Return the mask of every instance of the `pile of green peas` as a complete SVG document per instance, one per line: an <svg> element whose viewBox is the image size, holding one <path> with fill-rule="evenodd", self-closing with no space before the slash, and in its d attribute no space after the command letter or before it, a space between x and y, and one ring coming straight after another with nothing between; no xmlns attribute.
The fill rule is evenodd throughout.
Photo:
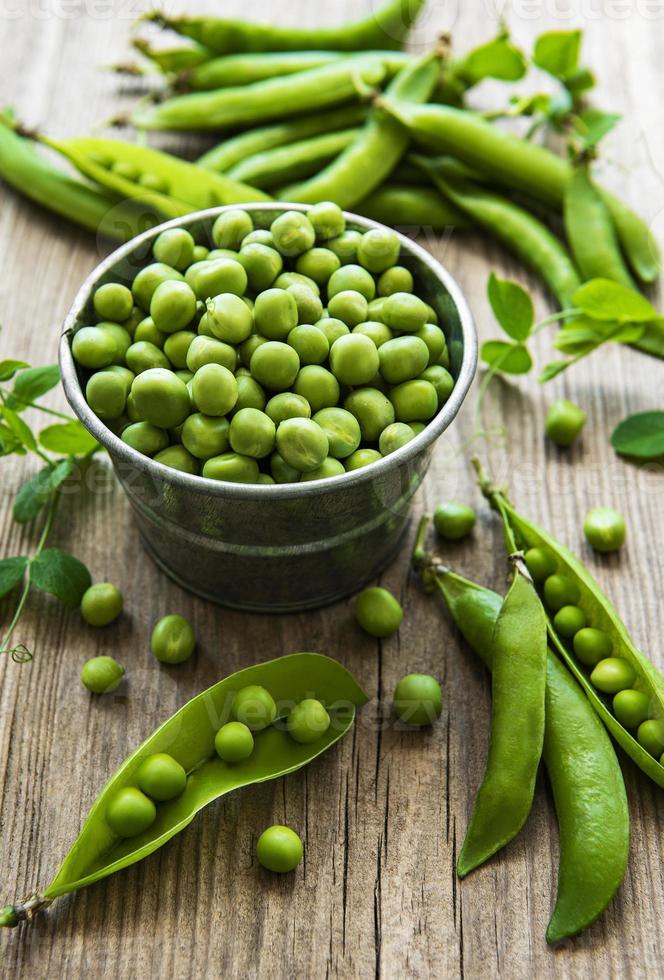
<svg viewBox="0 0 664 980"><path fill-rule="evenodd" d="M133 837L146 831L157 819L157 804L171 800L180 795L186 787L187 777L185 770L174 758L164 752L148 756L142 763L136 773L136 785L121 789L110 800L106 816L111 829L121 838ZM254 751L254 736L273 724L277 717L277 706L268 689L258 685L248 685L234 694L231 706L231 720L220 727L213 738L216 755L227 764L237 764L248 759ZM306 698L291 708L286 719L286 726L289 736L298 744L310 744L321 738L329 728L331 721L325 706L315 698Z"/></svg>
<svg viewBox="0 0 664 980"><path fill-rule="evenodd" d="M627 659L616 655L611 637L604 631L588 623L586 614L579 604L581 593L579 586L570 576L558 573L555 558L545 547L535 547L525 551L525 561L532 577L553 617L553 626L559 637L571 646L578 661L590 672L589 679L598 692L612 699L613 714L623 727L632 731L641 746L664 765L664 720L651 716L651 700L648 694L634 687L638 673Z"/></svg>
<svg viewBox="0 0 664 980"><path fill-rule="evenodd" d="M392 229L347 230L343 212L334 203L321 203L304 212L285 211L266 228L256 228L250 213L237 208L223 212L212 226L213 250L196 243L190 232L181 227L162 232L153 243L152 262L139 271L130 287L114 281L100 286L92 296L97 323L79 328L72 340L73 357L87 375L85 394L91 408L128 446L172 468L218 480L266 484L305 481L340 475L375 462L411 441L437 413L454 389L445 335L432 308L415 294L412 272L400 263L400 241Z"/></svg>

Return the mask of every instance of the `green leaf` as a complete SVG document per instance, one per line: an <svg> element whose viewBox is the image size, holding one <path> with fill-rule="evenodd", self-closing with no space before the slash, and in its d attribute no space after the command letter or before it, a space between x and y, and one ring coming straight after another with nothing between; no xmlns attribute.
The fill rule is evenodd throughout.
<svg viewBox="0 0 664 980"><path fill-rule="evenodd" d="M595 87L596 81L594 74L586 68L580 68L565 79L565 86L575 99Z"/></svg>
<svg viewBox="0 0 664 980"><path fill-rule="evenodd" d="M519 284L511 281L498 279L492 272L488 284L488 296L492 309L497 320L505 332L513 339L517 341L524 341L529 337L534 318L534 311L531 297Z"/></svg>
<svg viewBox="0 0 664 980"><path fill-rule="evenodd" d="M619 114L607 113L597 109L587 109L574 118L573 122L574 128L579 137L583 148L588 149L596 147L601 140L614 128L621 118Z"/></svg>
<svg viewBox="0 0 664 980"><path fill-rule="evenodd" d="M579 29L572 31L553 31L542 34L536 41L533 54L533 61L537 66L560 80L564 80L576 72L578 65L582 33Z"/></svg>
<svg viewBox="0 0 664 980"><path fill-rule="evenodd" d="M28 561L27 556L19 556L15 557L11 557L0 560L0 599L6 595L22 580Z"/></svg>
<svg viewBox="0 0 664 980"><path fill-rule="evenodd" d="M93 451L98 446L97 442L77 419L72 421L53 425L46 428L39 433L39 441L42 447L51 452L63 455L84 455Z"/></svg>
<svg viewBox="0 0 664 980"><path fill-rule="evenodd" d="M22 445L33 451L37 448L36 440L31 429L27 424L16 412L4 405L0 406L0 413L4 419L8 427Z"/></svg>
<svg viewBox="0 0 664 980"><path fill-rule="evenodd" d="M458 67L459 74L472 85L476 84L486 78L491 78L507 81L517 81L525 76L527 65L526 60L522 52L514 46L508 36L502 34L487 43L476 48L463 58Z"/></svg>
<svg viewBox="0 0 664 980"><path fill-rule="evenodd" d="M26 403L35 401L57 385L60 377L58 365L51 365L42 367L30 368L21 371L16 377L14 384L13 393L7 401L9 407L21 410L26 407Z"/></svg>
<svg viewBox="0 0 664 980"><path fill-rule="evenodd" d="M12 359L8 359L6 360L0 361L0 382L4 382L12 379L18 370L29 367L26 362Z"/></svg>
<svg viewBox="0 0 664 980"><path fill-rule="evenodd" d="M82 596L91 583L91 577L90 573L84 564L72 555L57 548L50 548L45 550L31 563L31 581L39 589L53 595L69 608L76 608L80 603Z"/></svg>
<svg viewBox="0 0 664 980"><path fill-rule="evenodd" d="M554 342L555 347L563 353L576 355L586 353L607 342L632 343L639 339L643 335L644 325L637 323L619 323L615 321L603 321L593 320L588 317L578 317L565 324L560 330Z"/></svg>
<svg viewBox="0 0 664 980"><path fill-rule="evenodd" d="M646 323L660 318L657 310L637 291L607 279L595 278L587 282L577 289L573 296L573 303L577 306L588 316L595 320Z"/></svg>
<svg viewBox="0 0 664 980"><path fill-rule="evenodd" d="M570 360L558 361L551 362L545 366L540 375L539 379L540 383L544 383L556 377L574 363Z"/></svg>
<svg viewBox="0 0 664 980"><path fill-rule="evenodd" d="M650 411L636 414L628 417L619 423L611 435L611 444L618 454L641 459L654 459L664 456L664 411Z"/></svg>
<svg viewBox="0 0 664 980"><path fill-rule="evenodd" d="M25 455L26 451L22 444L13 431L6 425L0 423L0 455L5 456L15 453L19 455Z"/></svg>
<svg viewBox="0 0 664 980"><path fill-rule="evenodd" d="M34 475L20 488L14 501L13 514L15 520L19 523L27 523L34 520L53 494L72 472L73 462L70 458L59 462L53 467L46 467Z"/></svg>
<svg viewBox="0 0 664 980"><path fill-rule="evenodd" d="M482 360L497 371L508 374L527 374L532 367L532 359L526 347L520 344L512 344L498 340L484 342L481 351Z"/></svg>

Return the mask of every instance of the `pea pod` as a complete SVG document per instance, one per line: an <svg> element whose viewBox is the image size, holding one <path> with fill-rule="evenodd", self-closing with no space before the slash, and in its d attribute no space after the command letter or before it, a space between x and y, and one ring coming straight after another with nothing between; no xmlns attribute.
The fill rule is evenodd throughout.
<svg viewBox="0 0 664 980"><path fill-rule="evenodd" d="M432 188L386 183L374 191L354 206L356 212L376 221L395 226L408 227L421 231L426 229L459 228L467 228L470 224L466 215L461 212Z"/></svg>
<svg viewBox="0 0 664 980"><path fill-rule="evenodd" d="M181 45L174 48L155 49L146 39L138 37L131 40L132 46L152 62L162 73L167 75L191 71L211 60L213 56L212 52L201 45L193 43L186 46Z"/></svg>
<svg viewBox="0 0 664 980"><path fill-rule="evenodd" d="M664 720L664 679L654 666L634 645L614 606L579 560L567 549L547 533L520 515L501 492L492 487L477 464L482 492L500 514L507 535L521 549L543 548L553 561L555 569L551 574L562 575L572 582L578 598L574 603L582 610L589 627L599 631L607 637L611 647L611 657L626 661L634 673L635 680L627 686L645 694L648 700L650 718ZM664 766L645 749L628 729L619 722L612 709L610 700L598 690L590 680L591 671L579 659L571 642L560 634L549 616L548 629L550 644L565 662L585 692L591 704L610 733L636 765L658 785L664 788Z"/></svg>
<svg viewBox="0 0 664 980"><path fill-rule="evenodd" d="M575 166L572 174L565 187L563 203L565 229L571 249L581 273L586 279L603 278L612 280L630 288L635 288L635 284L624 263L612 217L606 204L592 182L587 163L580 163Z"/></svg>
<svg viewBox="0 0 664 980"><path fill-rule="evenodd" d="M50 904L56 898L92 884L147 857L187 826L204 806L231 791L284 776L309 763L344 736L353 724L356 709L368 699L349 672L336 661L316 653L299 653L256 665L234 673L188 702L139 747L115 773L95 801L79 835L52 883L43 891L19 905L6 907L0 915L0 925L12 926ZM106 818L110 802L120 790L136 786L136 773L146 758L157 753L168 753L187 771L185 790L175 799L158 805L156 821L138 836L121 839L114 833ZM254 751L247 760L232 765L222 762L215 753L214 741L217 730L228 720L234 694L252 684L268 689L277 706L277 717L273 725L254 734ZM283 722L291 708L307 697L324 701L331 719L330 728L316 741L304 745L291 739Z"/></svg>
<svg viewBox="0 0 664 980"><path fill-rule="evenodd" d="M379 58L355 54L328 65L282 77L272 78L249 85L226 88L207 92L196 92L173 97L158 103L139 107L131 116L131 123L139 129L184 131L197 130L222 130L285 118L300 113L323 109L357 99L359 93L380 84L386 74L386 67Z"/></svg>
<svg viewBox="0 0 664 980"><path fill-rule="evenodd" d="M308 177L341 153L354 141L359 131L356 127L324 134L251 156L226 172L230 178L246 182L263 189L272 187L285 181Z"/></svg>
<svg viewBox="0 0 664 980"><path fill-rule="evenodd" d="M544 735L546 662L547 646L545 616L530 578L516 561L511 586L497 618L492 643L492 719L490 745L485 774L477 795L471 819L457 864L457 872L462 878L481 865L516 836L523 826L531 810Z"/></svg>
<svg viewBox="0 0 664 980"><path fill-rule="evenodd" d="M323 28L296 28L209 17L169 17L158 11L148 13L141 19L157 23L210 48L220 55L245 51L297 51L309 49L325 49L349 51L376 48L399 48L424 5L425 0L387 0L384 4L364 19L337 27Z"/></svg>
<svg viewBox="0 0 664 980"><path fill-rule="evenodd" d="M163 152L149 147L110 139L84 137L62 140L41 136L41 141L67 158L83 175L123 198L141 202L172 218L184 216L196 210L220 205L270 200L269 196L259 190L204 169ZM120 163L124 167L122 171L116 169Z"/></svg>
<svg viewBox="0 0 664 980"><path fill-rule="evenodd" d="M378 100L379 104L410 130L412 136L424 147L435 152L450 154L504 186L527 195L562 212L565 188L573 173L571 164L543 147L504 131L475 113L445 105L422 105L397 99L388 94ZM654 281L659 273L660 261L657 245L647 223L610 192L600 189L601 195L612 216L622 248L634 272L645 282Z"/></svg>
<svg viewBox="0 0 664 980"><path fill-rule="evenodd" d="M552 787L560 835L560 850L557 898L546 934L547 941L551 943L576 935L595 921L611 902L625 875L629 849L629 810L620 766L607 733L575 680L549 648L547 656L543 757ZM491 671L493 664L492 636L503 602L501 595L465 579L421 552L416 559L422 570L423 582L440 593L454 622L471 648Z"/></svg>

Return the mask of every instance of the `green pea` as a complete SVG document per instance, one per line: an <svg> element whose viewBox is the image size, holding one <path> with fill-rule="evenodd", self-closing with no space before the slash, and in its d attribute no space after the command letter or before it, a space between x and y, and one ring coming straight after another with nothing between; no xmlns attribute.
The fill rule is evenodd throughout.
<svg viewBox="0 0 664 980"><path fill-rule="evenodd" d="M290 418L281 422L276 432L276 445L278 453L285 461L289 465L301 472L313 470L320 466L328 455L329 447L327 436L321 427L311 419L301 418Z"/></svg>
<svg viewBox="0 0 664 980"><path fill-rule="evenodd" d="M151 637L151 650L156 659L165 664L173 665L182 663L190 659L194 652L196 644L195 632L190 622L180 614L169 614L158 621L153 630Z"/></svg>
<svg viewBox="0 0 664 980"><path fill-rule="evenodd" d="M122 160L112 161L111 168L110 168L113 173L125 180L132 183L137 183L139 179L140 173L137 167L128 161Z"/></svg>
<svg viewBox="0 0 664 980"><path fill-rule="evenodd" d="M125 674L125 668L113 658L108 656L99 656L87 660L81 669L80 678L83 684L91 693L100 694L110 693L117 689Z"/></svg>
<svg viewBox="0 0 664 980"><path fill-rule="evenodd" d="M650 703L649 695L633 689L623 689L616 694L613 700L613 711L620 724L627 728L637 728L648 719Z"/></svg>
<svg viewBox="0 0 664 980"><path fill-rule="evenodd" d="M429 359L429 349L423 340L414 336L402 336L389 341L382 345L379 352L380 364L380 372L384 379L391 384L397 384L418 377L427 366Z"/></svg>
<svg viewBox="0 0 664 980"><path fill-rule="evenodd" d="M268 402L265 408L266 413L272 420L277 425L286 419L299 417L304 418L311 418L311 407L305 398L292 392L282 392L272 397Z"/></svg>
<svg viewBox="0 0 664 980"><path fill-rule="evenodd" d="M135 303L148 313L154 292L161 283L172 280L183 282L183 277L180 272L166 264L159 262L155 262L142 269L134 279L131 289Z"/></svg>
<svg viewBox="0 0 664 980"><path fill-rule="evenodd" d="M427 323L413 335L424 342L427 346L429 353L428 366L432 366L441 365L441 359L445 356L447 348L445 336L443 332L439 327L429 323Z"/></svg>
<svg viewBox="0 0 664 980"><path fill-rule="evenodd" d="M285 271L278 276L274 283L275 287L283 290L287 290L293 286L304 287L311 291L318 297L320 296L320 290L316 282L309 277L293 271Z"/></svg>
<svg viewBox="0 0 664 980"><path fill-rule="evenodd" d="M131 315L133 308L133 297L130 289L119 283L108 283L99 287L95 292L93 298L93 305L96 313L102 321L120 322L125 320Z"/></svg>
<svg viewBox="0 0 664 980"><path fill-rule="evenodd" d="M322 331L326 337L330 346L340 337L350 333L348 326L342 320L331 317L325 317L315 323L316 328Z"/></svg>
<svg viewBox="0 0 664 980"><path fill-rule="evenodd" d="M389 455L405 445L415 437L415 433L409 425L400 422L396 422L386 427L381 434L379 440L379 447L380 453L384 456Z"/></svg>
<svg viewBox="0 0 664 980"><path fill-rule="evenodd" d="M157 329L152 318L148 316L143 319L137 326L133 338L133 342L147 342L152 344L162 350L163 350L168 335Z"/></svg>
<svg viewBox="0 0 664 980"><path fill-rule="evenodd" d="M301 862L303 854L302 842L298 835L288 827L280 825L273 825L265 830L258 839L256 850L257 859L262 866L268 870L277 873L287 873L293 871Z"/></svg>
<svg viewBox="0 0 664 980"><path fill-rule="evenodd" d="M247 289L248 281L248 274L240 253L237 259L223 258L212 260L208 258L203 262L189 268L186 275L187 281L195 293L198 299L203 301L223 293L231 293L242 297Z"/></svg>
<svg viewBox="0 0 664 980"><path fill-rule="evenodd" d="M314 293L311 288L305 285L296 283L287 287L286 292L295 300L297 309L297 320L298 324L314 324L323 316L323 306L319 296Z"/></svg>
<svg viewBox="0 0 664 980"><path fill-rule="evenodd" d="M610 657L600 661L593 670L590 676L590 680L594 687L604 693L614 694L626 688L630 688L636 679L636 672L629 662L619 657Z"/></svg>
<svg viewBox="0 0 664 980"><path fill-rule="evenodd" d="M380 276L377 285L377 292L379 297L386 297L398 292L411 293L414 287L414 283L412 273L405 267L395 265L391 268L387 268Z"/></svg>
<svg viewBox="0 0 664 980"><path fill-rule="evenodd" d="M72 354L77 363L84 367L91 369L98 369L112 365L117 355L117 346L115 338L110 334L96 327L82 327L74 335L72 342Z"/></svg>
<svg viewBox="0 0 664 980"><path fill-rule="evenodd" d="M205 246L196 244L194 248L192 256L192 264L200 262L205 260L209 254L209 249Z"/></svg>
<svg viewBox="0 0 664 980"><path fill-rule="evenodd" d="M554 626L558 634L563 637L571 639L581 630L586 626L586 616L584 612L580 607L573 605L566 605L557 611L553 621Z"/></svg>
<svg viewBox="0 0 664 980"><path fill-rule="evenodd" d="M383 587L369 587L360 592L357 598L355 606L355 619L364 631L377 638L386 638L394 634L399 628L403 619L403 609L393 594Z"/></svg>
<svg viewBox="0 0 664 980"><path fill-rule="evenodd" d="M361 334L352 333L341 337L330 348L330 368L335 377L343 384L351 386L357 386L369 383L379 370L379 352L371 339Z"/></svg>
<svg viewBox="0 0 664 980"><path fill-rule="evenodd" d="M411 421L408 425L413 431L417 435L422 434L420 433L426 429L426 424L423 422L415 421Z"/></svg>
<svg viewBox="0 0 664 980"><path fill-rule="evenodd" d="M301 478L301 482L307 482L324 479L336 476L343 475L346 471L343 463L329 455L316 469L302 474Z"/></svg>
<svg viewBox="0 0 664 980"><path fill-rule="evenodd" d="M154 802L137 788L133 787L127 787L118 791L109 803L106 815L106 819L112 831L121 838L127 838L137 836L147 830L154 822L156 818L156 808Z"/></svg>
<svg viewBox="0 0 664 980"><path fill-rule="evenodd" d="M251 311L239 296L232 293L222 293L207 300L206 306L208 327L215 337L230 344L238 344L246 340L252 334L254 323L254 317Z"/></svg>
<svg viewBox="0 0 664 980"><path fill-rule="evenodd" d="M429 320L429 307L422 300L410 293L400 292L389 296L383 301L382 312L386 323L393 329L409 333L414 333L422 329Z"/></svg>
<svg viewBox="0 0 664 980"><path fill-rule="evenodd" d="M375 274L379 274L396 265L400 254L400 243L398 235L389 228L384 227L370 230L364 233L358 247L358 260L361 266Z"/></svg>
<svg viewBox="0 0 664 980"><path fill-rule="evenodd" d="M274 478L270 474L259 472L257 483L265 485L274 485L276 482Z"/></svg>
<svg viewBox="0 0 664 980"><path fill-rule="evenodd" d="M154 292L150 305L150 315L157 329L168 334L182 330L190 324L196 312L196 296L194 292L186 282L168 281L159 285Z"/></svg>
<svg viewBox="0 0 664 980"><path fill-rule="evenodd" d="M427 381L433 385L437 395L439 409L446 403L450 396L454 387L454 379L448 370L441 365L431 365L424 370L419 376L420 380Z"/></svg>
<svg viewBox="0 0 664 980"><path fill-rule="evenodd" d="M359 469L379 461L383 458L380 452L377 450L366 448L364 449L359 449L346 458L345 463L345 468L347 472Z"/></svg>
<svg viewBox="0 0 664 980"><path fill-rule="evenodd" d="M192 475L197 475L199 471L198 461L181 445L172 445L154 455L154 461L171 468Z"/></svg>
<svg viewBox="0 0 664 980"><path fill-rule="evenodd" d="M277 484L283 484L299 482L302 475L299 470L291 466L281 457L279 453L275 452L270 458L270 471L273 478Z"/></svg>
<svg viewBox="0 0 664 980"><path fill-rule="evenodd" d="M588 667L593 667L601 661L610 657L613 645L609 636L600 630L590 627L584 627L575 634L573 642L575 654L582 664Z"/></svg>
<svg viewBox="0 0 664 980"><path fill-rule="evenodd" d="M190 396L186 385L170 371L160 368L154 368L145 371L137 376L132 386L131 393L142 419L163 428L173 428L184 422L191 410ZM223 371L218 365L210 365L200 369L204 371L213 368ZM197 384L195 376L193 384Z"/></svg>
<svg viewBox="0 0 664 980"><path fill-rule="evenodd" d="M239 763L250 757L254 749L254 739L250 728L242 722L235 721L226 723L217 732L215 738L215 749L219 758L228 763Z"/></svg>
<svg viewBox="0 0 664 980"><path fill-rule="evenodd" d="M265 408L267 399L264 390L260 385L250 374L244 375L237 374L236 379L238 387L238 397L231 414L236 414L244 408L249 408L256 409L262 413Z"/></svg>
<svg viewBox="0 0 664 980"><path fill-rule="evenodd" d="M367 442L377 442L383 430L395 421L395 415L394 408L390 400L380 391L374 388L363 388L352 392L344 401L344 408L356 418L360 427L362 439Z"/></svg>
<svg viewBox="0 0 664 980"><path fill-rule="evenodd" d="M292 739L301 744L310 744L320 739L330 727L330 717L323 704L316 699L308 698L293 707L287 718L287 730Z"/></svg>
<svg viewBox="0 0 664 980"><path fill-rule="evenodd" d="M307 211L307 216L315 232L317 241L328 241L344 234L346 225L344 213L336 203L328 201L315 204ZM360 237L359 233L355 232L351 233Z"/></svg>
<svg viewBox="0 0 664 980"><path fill-rule="evenodd" d="M655 758L659 759L664 750L664 721L660 720L650 719L641 723L638 728L637 735L637 739L640 745Z"/></svg>
<svg viewBox="0 0 664 980"><path fill-rule="evenodd" d="M359 324L354 327L352 332L356 334L362 334L370 338L373 342L377 349L382 347L384 344L393 339L393 334L389 327L378 321L373 321L369 320Z"/></svg>
<svg viewBox="0 0 664 980"><path fill-rule="evenodd" d="M359 291L347 290L335 294L329 301L327 307L330 318L341 320L348 327L353 327L368 319L368 304L366 299Z"/></svg>
<svg viewBox="0 0 664 980"><path fill-rule="evenodd" d="M268 341L256 349L251 358L250 369L253 377L265 387L273 391L284 391L292 386L298 374L300 365L299 358L296 351L286 344L278 341Z"/></svg>
<svg viewBox="0 0 664 980"><path fill-rule="evenodd" d="M169 335L165 340L163 352L175 369L185 369L187 365L187 356L190 346L197 338L197 334L191 331L182 330Z"/></svg>
<svg viewBox="0 0 664 980"><path fill-rule="evenodd" d="M212 230L212 237L215 244L218 248L239 249L242 242L254 229L254 225L251 215L242 209L231 209L221 213L214 223Z"/></svg>
<svg viewBox="0 0 664 980"><path fill-rule="evenodd" d="M162 176L147 172L138 175L138 182L141 186L162 194L168 194L169 190L169 184Z"/></svg>
<svg viewBox="0 0 664 980"><path fill-rule="evenodd" d="M134 374L139 375L146 371L157 368L166 369L170 369L171 364L166 354L155 345L147 341L137 341L128 348L126 355L126 364Z"/></svg>
<svg viewBox="0 0 664 980"><path fill-rule="evenodd" d="M153 254L156 261L164 263L183 273L194 260L195 243L191 234L184 228L164 230L156 239L153 246Z"/></svg>
<svg viewBox="0 0 664 980"><path fill-rule="evenodd" d="M384 309L387 297L377 297L368 304L368 316L370 320L384 323L387 327L387 322L384 313Z"/></svg>
<svg viewBox="0 0 664 980"><path fill-rule="evenodd" d="M314 413L324 408L334 406L338 403L340 396L340 388L336 377L329 371L321 366L309 365L304 367L299 371L295 380L294 389L295 393L306 399Z"/></svg>
<svg viewBox="0 0 664 980"><path fill-rule="evenodd" d="M237 454L233 452L228 452L209 459L204 463L202 475L206 478L235 483L257 483L259 472L257 461L253 458Z"/></svg>
<svg viewBox="0 0 664 980"><path fill-rule="evenodd" d="M356 262L359 244L362 236L360 232L353 230L348 230L337 235L326 241L326 246L334 252L338 257L342 265L345 265Z"/></svg>
<svg viewBox="0 0 664 980"><path fill-rule="evenodd" d="M392 389L389 396L393 406L396 420L404 422L419 421L428 421L438 412L438 396L435 388L429 381L417 379L403 382Z"/></svg>
<svg viewBox="0 0 664 980"><path fill-rule="evenodd" d="M122 321L122 326L130 335L133 339L137 326L144 320L144 312L137 306L133 305L131 310L129 316Z"/></svg>
<svg viewBox="0 0 664 980"><path fill-rule="evenodd" d="M257 243L253 243L242 247L238 256L238 261L242 264L247 277L249 289L254 293L258 293L272 286L283 267L283 261L278 251L270 246Z"/></svg>
<svg viewBox="0 0 664 980"><path fill-rule="evenodd" d="M116 351L113 364L117 366L124 366L126 352L132 343L132 338L128 331L120 324L109 321L103 321L97 324L97 328L113 338L116 346Z"/></svg>
<svg viewBox="0 0 664 980"><path fill-rule="evenodd" d="M301 365L322 365L327 359L330 348L327 338L321 330L310 324L302 324L292 328L287 337L287 343L297 352Z"/></svg>
<svg viewBox="0 0 664 980"><path fill-rule="evenodd" d="M327 285L328 302L339 294L349 292L356 292L363 296L367 303L374 298L376 289L375 281L372 275L360 265L354 264L349 264L341 267L332 274Z"/></svg>
<svg viewBox="0 0 664 980"><path fill-rule="evenodd" d="M349 456L358 449L361 441L361 435L360 426L355 416L348 411L337 407L330 407L319 410L314 416L314 420L321 428L328 439L329 455L336 459L343 459Z"/></svg>
<svg viewBox="0 0 664 980"><path fill-rule="evenodd" d="M543 589L546 603L552 611L556 611L567 605L577 605L580 598L580 590L575 581L562 574L553 573L545 580Z"/></svg>
<svg viewBox="0 0 664 980"><path fill-rule="evenodd" d="M526 565L533 579L536 584L542 584L547 578L555 573L556 569L556 562L552 554L548 549L540 547L535 547L528 549L525 553L525 559Z"/></svg>
<svg viewBox="0 0 664 980"><path fill-rule="evenodd" d="M108 625L117 619L122 612L123 600L122 594L116 586L108 582L102 582L91 585L85 592L81 600L81 615L88 624L97 627L102 627Z"/></svg>
<svg viewBox="0 0 664 980"><path fill-rule="evenodd" d="M412 725L423 726L431 725L440 715L442 711L442 691L440 685L433 676L422 674L409 674L402 678L397 685L394 694L394 706L397 716L405 722Z"/></svg>
<svg viewBox="0 0 664 980"><path fill-rule="evenodd" d="M229 447L229 421L224 417L207 416L200 413L194 413L185 420L181 435L183 445L191 455L198 459L207 460L224 453Z"/></svg>
<svg viewBox="0 0 664 980"><path fill-rule="evenodd" d="M270 726L275 720L277 713L277 707L271 694L264 687L257 685L249 685L236 692L233 699L231 711L233 719L244 724L253 732L259 732Z"/></svg>
<svg viewBox="0 0 664 980"><path fill-rule="evenodd" d="M297 256L313 247L316 237L316 233L309 219L305 214L295 211L287 211L273 221L270 227L276 247L280 254L290 257Z"/></svg>
<svg viewBox="0 0 664 980"><path fill-rule="evenodd" d="M240 245L240 249L253 243L257 243L269 246L274 248L274 239L271 233L268 229L255 229L242 240Z"/></svg>
<svg viewBox="0 0 664 980"><path fill-rule="evenodd" d="M231 372L235 371L237 364L237 353L231 345L209 336L197 336L191 344L187 353L186 367L195 374L200 368L207 364L219 364Z"/></svg>
<svg viewBox="0 0 664 980"><path fill-rule="evenodd" d="M91 376L86 385L86 399L91 409L101 420L111 420L119 418L125 411L127 396L127 387L122 378L108 370L101 370Z"/></svg>
<svg viewBox="0 0 664 980"><path fill-rule="evenodd" d="M476 522L476 515L474 510L466 504L453 501L438 505L435 510L433 518L436 531L443 538L450 541L458 541L468 536L471 532Z"/></svg>
<svg viewBox="0 0 664 980"><path fill-rule="evenodd" d="M141 791L158 802L168 801L180 795L185 790L187 779L186 772L183 766L169 754L163 753L156 753L143 760L136 774L136 781Z"/></svg>
<svg viewBox="0 0 664 980"><path fill-rule="evenodd" d="M193 401L199 411L205 415L220 416L226 415L235 405L238 395L237 381L231 371L219 364L205 364L197 370L191 383Z"/></svg>
<svg viewBox="0 0 664 980"><path fill-rule="evenodd" d="M245 367L249 367L253 354L258 347L268 342L267 339L257 334L253 334L239 346L239 350L240 358L242 363Z"/></svg>
<svg viewBox="0 0 664 980"><path fill-rule="evenodd" d="M326 285L331 276L342 265L339 258L330 248L314 247L298 257L295 268L297 272L312 279L320 286Z"/></svg>
<svg viewBox="0 0 664 980"><path fill-rule="evenodd" d="M254 317L257 329L260 334L271 340L285 340L289 333L298 324L298 313L295 299L286 291L275 287L264 291L257 296L254 311Z"/></svg>
<svg viewBox="0 0 664 980"><path fill-rule="evenodd" d="M566 399L562 399L553 403L550 407L545 420L545 433L553 443L560 447L569 447L576 440L584 426L587 418L586 414L578 406Z"/></svg>
<svg viewBox="0 0 664 980"><path fill-rule="evenodd" d="M255 458L261 458L271 454L275 446L276 430L275 423L265 413L254 408L243 408L233 416L230 425L229 437L231 447L236 453Z"/></svg>
<svg viewBox="0 0 664 980"><path fill-rule="evenodd" d="M587 514L584 524L584 534L589 544L597 551L604 553L612 552L620 549L626 541L626 526L625 521L621 514L609 507L596 507Z"/></svg>
<svg viewBox="0 0 664 980"><path fill-rule="evenodd" d="M137 451L147 456L151 456L164 449L170 444L167 433L159 427L147 422L140 421L128 425L123 430L121 436L122 441Z"/></svg>

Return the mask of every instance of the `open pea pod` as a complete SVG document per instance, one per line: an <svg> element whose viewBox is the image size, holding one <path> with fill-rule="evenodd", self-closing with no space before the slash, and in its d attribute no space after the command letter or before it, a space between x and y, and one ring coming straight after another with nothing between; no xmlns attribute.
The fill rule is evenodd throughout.
<svg viewBox="0 0 664 980"><path fill-rule="evenodd" d="M367 702L367 697L350 673L339 662L315 653L297 653L241 670L223 680L188 702L154 732L119 768L96 799L80 833L52 883L46 889L23 902L0 911L0 925L13 926L33 915L58 897L94 883L148 856L187 826L205 805L234 790L284 776L308 764L342 738L353 724L356 708ZM183 766L187 774L186 788L177 798L157 805L157 818L148 830L134 837L120 838L112 831L106 816L110 802L120 790L136 786L136 774L143 760L156 753L167 753ZM219 728L229 720L233 697L240 689L254 684L268 689L277 706L277 717L271 726L255 734L255 748L249 759L233 765L221 761L215 753L214 738ZM299 744L288 734L284 721L292 707L307 697L323 701L332 720L325 734L311 744Z"/></svg>
<svg viewBox="0 0 664 980"><path fill-rule="evenodd" d="M556 571L573 579L580 590L579 605L586 615L588 625L608 634L613 644L612 656L622 658L630 664L636 673L633 688L647 694L650 700L651 717L664 719L664 679L649 659L636 649L625 626L611 602L581 562L566 548L543 530L521 516L503 496L493 494L500 497L500 511L508 522L519 546L525 549L536 547L546 548L556 561ZM615 717L605 699L590 682L590 670L579 662L570 643L559 635L550 622L549 635L551 644L564 660L584 690L590 702L613 737L641 770L664 789L664 766L640 745L636 738Z"/></svg>

